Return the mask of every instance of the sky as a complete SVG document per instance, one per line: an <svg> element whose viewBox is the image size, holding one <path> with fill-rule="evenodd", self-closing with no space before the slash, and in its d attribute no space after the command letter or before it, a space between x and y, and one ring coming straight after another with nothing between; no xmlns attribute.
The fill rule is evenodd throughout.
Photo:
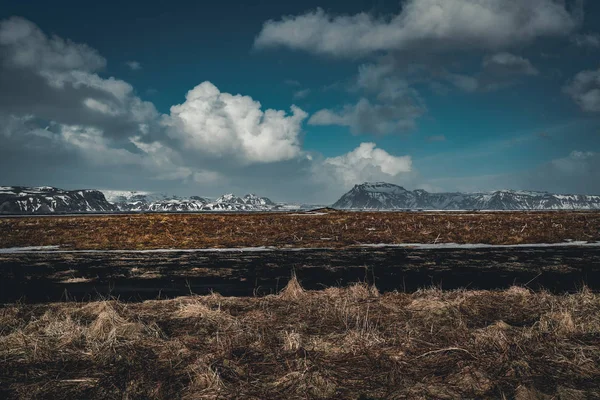
<svg viewBox="0 0 600 400"><path fill-rule="evenodd" d="M307 1L300 2L223 0L218 2L146 1L86 3L79 1L0 1L0 185L53 186L69 189L88 188L149 191L212 197L231 192L241 195L252 192L277 200L325 204L333 202L354 185L367 181L383 181L434 192L451 191L532 190L600 195L600 2L588 0L487 0Z"/></svg>

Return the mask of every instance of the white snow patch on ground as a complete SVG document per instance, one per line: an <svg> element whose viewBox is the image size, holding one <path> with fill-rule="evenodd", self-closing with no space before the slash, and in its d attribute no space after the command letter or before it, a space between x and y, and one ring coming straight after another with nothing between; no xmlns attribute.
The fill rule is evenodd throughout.
<svg viewBox="0 0 600 400"><path fill-rule="evenodd" d="M59 248L59 246L30 246L28 247L20 247L4 248L0 248L0 253L18 253L28 252L51 251L57 251Z"/></svg>
<svg viewBox="0 0 600 400"><path fill-rule="evenodd" d="M536 248L559 247L600 247L600 242L572 241L557 243L539 243L523 244L503 245L483 244L485 243L473 244L443 243L436 244L414 243L392 244L387 244L383 243L379 244L361 244L356 247L380 248L391 247L427 249L456 249L471 248L475 249L486 248Z"/></svg>
<svg viewBox="0 0 600 400"><path fill-rule="evenodd" d="M256 247L226 248L212 248L190 249L158 249L136 250L119 249L113 250L59 250L59 246L32 246L30 247L21 247L0 249L0 253L84 253L173 253L182 252L186 253L201 252L261 252L277 250L276 248L262 246Z"/></svg>
<svg viewBox="0 0 600 400"><path fill-rule="evenodd" d="M318 212L313 212L315 213L309 212L305 212L307 213L295 213L289 214L287 215L294 216L313 216L324 215L328 215L328 213Z"/></svg>

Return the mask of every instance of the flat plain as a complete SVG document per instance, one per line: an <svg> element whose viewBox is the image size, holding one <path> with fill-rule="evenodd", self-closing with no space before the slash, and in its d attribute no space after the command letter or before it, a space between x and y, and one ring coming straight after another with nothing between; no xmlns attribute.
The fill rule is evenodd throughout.
<svg viewBox="0 0 600 400"><path fill-rule="evenodd" d="M85 399L462 399L466 398L565 399L600 398L600 246L600 212L430 212L366 213L323 210L315 213L215 214L168 214L0 218L0 249L0 272L0 397L26 399L78 398Z"/></svg>
<svg viewBox="0 0 600 400"><path fill-rule="evenodd" d="M558 243L568 240L585 241L600 241L600 212L349 212L324 210L324 212L304 213L176 214L147 214L84 216L60 216L9 218L0 218L0 248L24 246L59 246L63 249L88 249L224 248L261 246L310 248L315 247L335 248L367 244L436 243L480 243L495 244Z"/></svg>

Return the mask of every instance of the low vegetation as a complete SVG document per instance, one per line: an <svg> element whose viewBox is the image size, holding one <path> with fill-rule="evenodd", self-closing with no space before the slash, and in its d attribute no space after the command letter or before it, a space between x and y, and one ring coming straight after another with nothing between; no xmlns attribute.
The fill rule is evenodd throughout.
<svg viewBox="0 0 600 400"><path fill-rule="evenodd" d="M556 295L516 287L503 291L442 291L434 288L413 293L381 293L364 284L306 292L294 278L280 294L263 297L227 298L216 294L128 304L114 300L85 303L68 302L37 305L12 304L0 308L0 398L171 399L460 399L464 398L581 399L600 398L600 296L585 289L576 294Z"/></svg>
<svg viewBox="0 0 600 400"><path fill-rule="evenodd" d="M342 247L362 244L437 243L482 243L497 244L554 243L569 240L600 241L600 212L484 212L480 213L344 212L329 211L317 214L273 213L239 214L161 214L6 218L0 219L0 247L57 245L69 249L127 249L237 247L260 246L296 247Z"/></svg>

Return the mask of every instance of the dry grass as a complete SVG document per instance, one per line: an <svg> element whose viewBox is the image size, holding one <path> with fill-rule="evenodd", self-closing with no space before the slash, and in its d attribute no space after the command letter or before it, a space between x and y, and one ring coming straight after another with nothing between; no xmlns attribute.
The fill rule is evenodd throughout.
<svg viewBox="0 0 600 400"><path fill-rule="evenodd" d="M206 248L260 246L299 247L341 247L359 244L438 243L485 243L496 244L553 243L569 240L600 241L600 212L502 212L470 213L415 213L397 212L383 213L331 212L324 215L300 216L286 213L274 214L170 214L9 218L0 219L0 247L58 245L65 248L86 249Z"/></svg>
<svg viewBox="0 0 600 400"><path fill-rule="evenodd" d="M554 295L515 287L505 291L444 291L434 288L411 293L384 293L360 283L346 288L331 288L321 291L304 291L295 278L279 295L256 298L224 298L217 294L127 304L116 301L35 305L10 304L0 309L0 398L171 399L405 399L513 398L518 399L580 399L600 397L600 296L585 289L576 294Z"/></svg>

